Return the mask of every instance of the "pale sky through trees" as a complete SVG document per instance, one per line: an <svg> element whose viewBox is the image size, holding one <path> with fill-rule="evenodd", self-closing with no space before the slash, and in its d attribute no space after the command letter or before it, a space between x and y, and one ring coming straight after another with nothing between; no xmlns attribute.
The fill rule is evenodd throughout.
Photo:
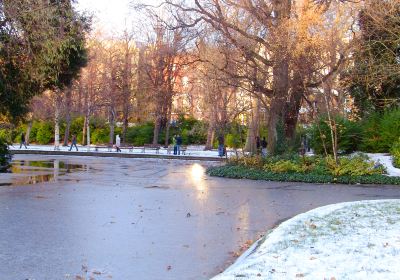
<svg viewBox="0 0 400 280"><path fill-rule="evenodd" d="M87 11L95 15L94 24L95 30L99 25L103 29L108 32L115 32L119 33L127 26L129 27L134 20L136 11L129 7L132 0L112 0L114 1L106 0L77 0L77 6L78 10L83 11ZM159 4L162 0L143 0L140 2L147 4L155 5Z"/></svg>

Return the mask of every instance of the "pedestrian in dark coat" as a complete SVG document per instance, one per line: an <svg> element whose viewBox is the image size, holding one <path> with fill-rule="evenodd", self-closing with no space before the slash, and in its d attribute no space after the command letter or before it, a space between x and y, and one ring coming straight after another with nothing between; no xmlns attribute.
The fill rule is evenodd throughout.
<svg viewBox="0 0 400 280"><path fill-rule="evenodd" d="M21 150L22 146L23 144L27 150L26 139L24 134L22 131L21 135L20 148Z"/></svg>
<svg viewBox="0 0 400 280"><path fill-rule="evenodd" d="M69 150L70 152L75 145L76 151L78 151L77 142L77 140L76 135L72 135L71 144L71 145Z"/></svg>

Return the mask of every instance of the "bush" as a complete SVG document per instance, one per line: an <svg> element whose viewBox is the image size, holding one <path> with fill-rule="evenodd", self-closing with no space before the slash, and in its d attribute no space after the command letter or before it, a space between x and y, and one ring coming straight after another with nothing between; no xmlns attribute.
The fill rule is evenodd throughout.
<svg viewBox="0 0 400 280"><path fill-rule="evenodd" d="M7 142L4 138L0 138L0 172L2 172L6 171L9 167L11 160L11 155L9 151Z"/></svg>
<svg viewBox="0 0 400 280"><path fill-rule="evenodd" d="M54 138L54 129L51 123L49 122L42 122L39 127L36 134L36 142L38 142L40 144L47 144L51 142Z"/></svg>
<svg viewBox="0 0 400 280"><path fill-rule="evenodd" d="M128 129L127 134L127 142L131 143L135 146L142 146L146 143L151 143L153 138L154 125L150 122L143 124L132 127Z"/></svg>
<svg viewBox="0 0 400 280"><path fill-rule="evenodd" d="M344 153L350 153L356 151L358 148L358 144L362 137L362 131L361 124L356 122L350 121L340 116L336 116L335 120L337 128L338 146L338 150ZM314 124L311 129L312 138L311 139L311 145L317 154L324 154L323 139L327 149L328 154L332 154L333 152L332 148L331 131L329 126L328 117L323 117L319 120L318 124Z"/></svg>
<svg viewBox="0 0 400 280"><path fill-rule="evenodd" d="M393 158L393 165L398 168L400 168L400 137L393 145L391 149L391 153Z"/></svg>
<svg viewBox="0 0 400 280"><path fill-rule="evenodd" d="M275 173L254 168L235 165L227 165L223 166L217 166L208 168L207 173L211 176L223 177L237 179L265 180L270 181L295 182L318 183L329 183L352 184L383 184L400 185L400 177L392 177L381 175L348 176L342 176L336 177L332 175L328 174L323 175L310 173Z"/></svg>
<svg viewBox="0 0 400 280"><path fill-rule="evenodd" d="M286 155L263 158L259 156L248 156L230 159L228 164L232 165L236 165L258 169L262 169L268 172L277 173L304 173L318 175L347 176L345 175L356 176L380 174L384 174L386 171L384 167L369 160L368 156L361 154L357 154L352 156L340 157L337 165L332 156L324 158L316 156L312 157L302 157L295 154L284 154Z"/></svg>
<svg viewBox="0 0 400 280"><path fill-rule="evenodd" d="M340 157L337 165L333 157L329 156L326 159L326 165L328 169L330 174L334 176L342 176L346 175L355 176L371 175L378 174L383 174L387 172L384 167L380 165L376 165L376 163L368 160L368 157L361 155L357 155L350 157Z"/></svg>
<svg viewBox="0 0 400 280"><path fill-rule="evenodd" d="M382 153L385 152L389 152L393 144L400 136L400 109L393 110L387 111L384 114L374 113L362 122L363 135L362 136L362 141L360 145L360 150L366 152L370 152L374 153L378 152Z"/></svg>

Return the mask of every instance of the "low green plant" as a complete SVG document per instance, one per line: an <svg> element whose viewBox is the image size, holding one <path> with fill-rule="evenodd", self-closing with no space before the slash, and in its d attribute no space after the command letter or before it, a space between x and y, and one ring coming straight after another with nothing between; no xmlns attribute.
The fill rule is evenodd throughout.
<svg viewBox="0 0 400 280"><path fill-rule="evenodd" d="M49 144L52 139L54 139L54 130L52 124L49 122L42 122L39 127L36 134L36 142L38 142L40 144Z"/></svg>
<svg viewBox="0 0 400 280"><path fill-rule="evenodd" d="M8 148L8 143L2 138L0 138L0 172L3 172L7 170L9 166L11 159L11 155Z"/></svg>
<svg viewBox="0 0 400 280"><path fill-rule="evenodd" d="M393 165L398 168L400 168L400 136L399 138L393 145L391 149L391 154L393 158Z"/></svg>
<svg viewBox="0 0 400 280"><path fill-rule="evenodd" d="M346 119L341 116L336 116L334 119L337 129L338 146L338 150L346 154L351 153L358 150L358 145L361 139L362 135L362 131L360 123L354 122ZM313 125L310 131L311 137L311 145L317 154L324 154L324 143L327 150L328 154L332 154L332 140L330 127L328 124L328 118L324 115L318 122Z"/></svg>
<svg viewBox="0 0 400 280"><path fill-rule="evenodd" d="M322 174L308 173L275 173L259 169L234 165L225 165L223 166L215 166L207 169L207 173L211 176L223 177L237 179L265 180L270 181L295 182L316 183L327 183L350 184L377 184L400 185L400 177L391 177L379 174L358 176L334 176L330 174L320 175Z"/></svg>
<svg viewBox="0 0 400 280"><path fill-rule="evenodd" d="M376 165L376 163L372 161L368 160L368 158L363 155L358 154L350 157L339 157L339 162L336 163L333 157L329 156L325 159L328 170L331 175L336 176L343 176L347 175L352 176L358 176L369 175L382 174L386 173L385 168L381 165Z"/></svg>

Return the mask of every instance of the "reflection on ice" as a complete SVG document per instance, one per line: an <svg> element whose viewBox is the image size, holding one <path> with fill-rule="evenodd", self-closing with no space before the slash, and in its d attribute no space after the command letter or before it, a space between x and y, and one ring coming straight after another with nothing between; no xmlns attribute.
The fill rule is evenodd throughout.
<svg viewBox="0 0 400 280"><path fill-rule="evenodd" d="M206 171L204 167L197 163L196 163L194 164L193 164L190 170L190 177L197 191L197 198L198 200L202 200L207 199L208 195L208 190L206 182L204 179L205 171Z"/></svg>

